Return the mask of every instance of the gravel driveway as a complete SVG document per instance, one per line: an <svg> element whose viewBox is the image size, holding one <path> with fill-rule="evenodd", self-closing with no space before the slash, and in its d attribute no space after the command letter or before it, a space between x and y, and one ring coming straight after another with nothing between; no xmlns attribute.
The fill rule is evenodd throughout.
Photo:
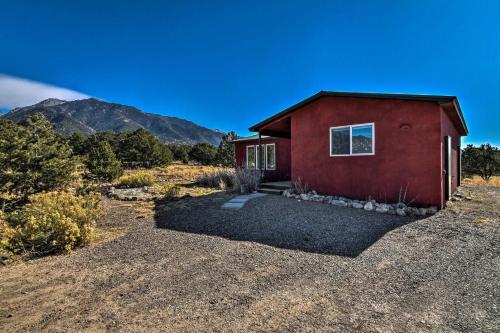
<svg viewBox="0 0 500 333"><path fill-rule="evenodd" d="M74 254L42 258L0 268L0 331L42 331L191 332L195 331L228 332L240 331L311 332L321 331L338 332L354 331L435 332L495 332L499 325L499 251L500 231L497 212L460 211L446 210L426 219L416 220L309 202L299 202L281 197L269 196L248 202L242 210L234 211L219 209L231 196L218 194L158 205L152 215L137 216L133 209L117 205L115 201L109 201L109 215L102 223L107 226L126 226L129 230L121 237L109 242L78 250ZM476 223L477 214L487 216L489 223Z"/></svg>
<svg viewBox="0 0 500 333"><path fill-rule="evenodd" d="M247 201L245 208L238 210L222 210L217 204L208 204L210 199L202 200L195 200L173 208L169 207L165 209L159 208L156 215L157 227L192 233L223 237L232 240L256 242L280 248L327 254L356 257L385 234L392 230L415 220L411 218L380 214L351 208L335 207L330 205L286 199L282 197L273 195Z"/></svg>

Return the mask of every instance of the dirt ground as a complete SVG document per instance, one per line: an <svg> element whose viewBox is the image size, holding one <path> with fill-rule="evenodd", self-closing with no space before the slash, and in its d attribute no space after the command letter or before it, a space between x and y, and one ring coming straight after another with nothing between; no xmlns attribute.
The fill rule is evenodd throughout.
<svg viewBox="0 0 500 333"><path fill-rule="evenodd" d="M0 331L93 332L101 331L132 332L191 332L195 331L228 332L240 331L311 332L321 331L410 332L497 332L500 322L500 188L464 186L462 191L473 198L469 201L451 202L449 208L433 216L420 219L405 218L310 202L303 202L276 196L268 196L250 201L241 211L220 210L220 206L232 195L219 193L162 204L105 201L107 215L100 224L99 242L70 254L17 262L0 268Z"/></svg>

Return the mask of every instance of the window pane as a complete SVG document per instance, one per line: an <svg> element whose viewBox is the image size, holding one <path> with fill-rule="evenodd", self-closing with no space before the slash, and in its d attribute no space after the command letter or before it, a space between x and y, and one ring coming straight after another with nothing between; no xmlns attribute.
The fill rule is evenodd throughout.
<svg viewBox="0 0 500 333"><path fill-rule="evenodd" d="M340 128L332 129L331 141L331 155L346 155L350 154L350 131L349 127Z"/></svg>
<svg viewBox="0 0 500 333"><path fill-rule="evenodd" d="M275 145L266 145L266 155L267 153L266 160L266 168L271 170L276 168L275 155Z"/></svg>
<svg viewBox="0 0 500 333"><path fill-rule="evenodd" d="M352 127L352 154L369 154L373 153L373 144L372 129L372 125L367 125L365 126L356 126Z"/></svg>
<svg viewBox="0 0 500 333"><path fill-rule="evenodd" d="M255 167L255 148L252 146L248 147L247 148L247 168L254 169Z"/></svg>

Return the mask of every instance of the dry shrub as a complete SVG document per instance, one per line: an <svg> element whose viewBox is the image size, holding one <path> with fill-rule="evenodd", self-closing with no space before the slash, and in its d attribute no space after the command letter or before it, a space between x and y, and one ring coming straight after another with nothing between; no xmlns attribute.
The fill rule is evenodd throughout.
<svg viewBox="0 0 500 333"><path fill-rule="evenodd" d="M462 181L466 184L482 186L487 186L500 187L500 176L492 176L489 180L485 180L481 177L477 175L475 175L470 178L466 178Z"/></svg>
<svg viewBox="0 0 500 333"><path fill-rule="evenodd" d="M171 183L167 183L165 184L157 184L153 186L151 190L155 193L162 197L164 199L170 200L172 199L179 194L179 187L175 184Z"/></svg>
<svg viewBox="0 0 500 333"><path fill-rule="evenodd" d="M133 188L153 185L157 180L156 176L152 172L148 171L139 171L128 175L120 177L118 182L121 187Z"/></svg>
<svg viewBox="0 0 500 333"><path fill-rule="evenodd" d="M213 173L207 174L202 175L197 178L196 184L200 186L212 188L219 188L223 190L229 189L233 189L236 184L236 180L234 171L226 170L220 170Z"/></svg>
<svg viewBox="0 0 500 333"><path fill-rule="evenodd" d="M7 251L10 247L12 241L15 235L15 229L11 227L11 225L7 222L6 215L0 209L0 254Z"/></svg>
<svg viewBox="0 0 500 333"><path fill-rule="evenodd" d="M231 169L219 167L211 166L196 165L178 164L174 164L169 166L155 169L159 172L158 173L161 178L165 178L171 180L175 180L196 181L198 177L208 174L215 173L224 170L231 170Z"/></svg>
<svg viewBox="0 0 500 333"><path fill-rule="evenodd" d="M88 244L92 239L96 221L101 217L100 200L100 194L94 193L84 196L80 196L67 192L49 192L36 194L29 197L29 202L20 209L10 214L6 219L10 227L15 230L6 247L13 252L27 252L38 255L56 252L68 252L76 247Z"/></svg>
<svg viewBox="0 0 500 333"><path fill-rule="evenodd" d="M309 192L309 184L307 183L303 183L301 178L300 176L292 183L294 193L299 194L305 194Z"/></svg>
<svg viewBox="0 0 500 333"><path fill-rule="evenodd" d="M261 173L259 170L242 168L237 168L235 175L236 177L236 186L248 186L248 191L252 192L257 190L262 180Z"/></svg>

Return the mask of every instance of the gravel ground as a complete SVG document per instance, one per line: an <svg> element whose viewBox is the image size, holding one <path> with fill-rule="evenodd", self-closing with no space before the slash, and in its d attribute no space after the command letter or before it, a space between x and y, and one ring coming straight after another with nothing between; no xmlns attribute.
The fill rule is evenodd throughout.
<svg viewBox="0 0 500 333"><path fill-rule="evenodd" d="M240 210L223 210L219 207L232 197L224 193L156 205L154 214L137 213L133 208L108 199L109 213L102 226L126 229L122 236L111 241L79 250L70 255L48 257L0 267L0 332L45 331L56 332L79 331L190 331L245 331L308 332L382 331L407 332L443 331L452 332L495 332L500 325L499 302L500 261L499 257L500 213L497 208L486 210L464 203L453 203L452 207L433 216L418 220L310 202L301 202L277 196L268 196L250 201ZM490 188L477 193L473 201L484 197L500 199L500 190Z"/></svg>

